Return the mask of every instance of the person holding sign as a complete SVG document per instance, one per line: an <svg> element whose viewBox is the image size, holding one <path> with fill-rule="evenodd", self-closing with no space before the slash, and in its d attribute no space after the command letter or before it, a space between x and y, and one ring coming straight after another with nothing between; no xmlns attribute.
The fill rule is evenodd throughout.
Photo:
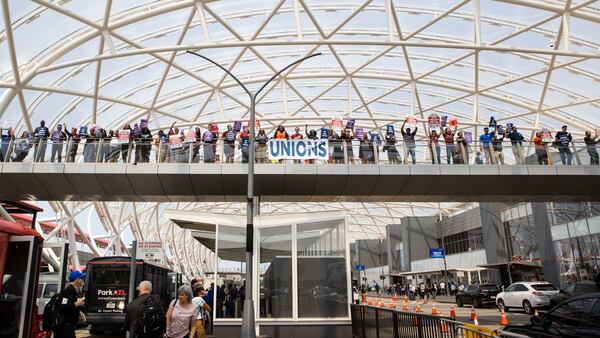
<svg viewBox="0 0 600 338"><path fill-rule="evenodd" d="M340 136L335 132L333 128L329 128L329 144L333 151L332 159L332 163L339 164L340 164L344 162L344 155L342 147L342 142Z"/></svg>
<svg viewBox="0 0 600 338"><path fill-rule="evenodd" d="M535 147L535 151L538 161L538 165L548 164L548 156L546 148L546 142L544 142L541 132L536 132L536 134L533 140Z"/></svg>
<svg viewBox="0 0 600 338"><path fill-rule="evenodd" d="M214 138L213 127L212 129L212 124L208 124L208 129L207 131L203 133L202 138L203 144L204 142L203 151L204 163L214 163L215 161L215 152L212 144L216 142L216 138Z"/></svg>
<svg viewBox="0 0 600 338"><path fill-rule="evenodd" d="M291 135L291 139L294 140L303 139L303 135L300 133L300 129L299 127L295 127L295 133ZM300 164L301 164L301 160L295 159L294 158L293 163Z"/></svg>
<svg viewBox="0 0 600 338"><path fill-rule="evenodd" d="M59 124L56 129L52 131L51 136L52 145L51 154L51 162L54 162L56 158L60 164L62 160L62 156L63 144L67 139L67 135L63 130L63 126ZM66 123L64 127L66 131Z"/></svg>
<svg viewBox="0 0 600 338"><path fill-rule="evenodd" d="M14 134L14 132L11 126L5 126L0 128L1 139L0 140L1 144L0 145L0 162L9 161L8 150L10 142L15 139Z"/></svg>
<svg viewBox="0 0 600 338"><path fill-rule="evenodd" d="M406 149L407 151L405 161L406 161L409 155L411 156L413 165L416 164L416 147L415 138L418 128L419 127L415 127L411 132L411 128L406 128L405 131L406 119L401 126L401 131Z"/></svg>
<svg viewBox="0 0 600 338"><path fill-rule="evenodd" d="M524 153L522 143L525 140L522 134L518 132L517 127L511 124L510 123L507 127L508 132L507 136L510 140L513 153L517 163L520 165L525 164L524 157Z"/></svg>
<svg viewBox="0 0 600 338"><path fill-rule="evenodd" d="M439 144L439 138L442 132L441 128L440 130L440 134L435 130L431 130L429 138L430 142L430 148L432 156L432 164L441 164L441 158L440 154L441 150Z"/></svg>
<svg viewBox="0 0 600 338"><path fill-rule="evenodd" d="M289 135L288 134L283 126L284 125L279 125L273 137L275 139L289 139Z"/></svg>
<svg viewBox="0 0 600 338"><path fill-rule="evenodd" d="M34 162L45 162L45 156L47 141L47 139L50 135L49 129L45 126L45 122L46 121L42 120L39 127L36 128L33 133L35 139Z"/></svg>
<svg viewBox="0 0 600 338"><path fill-rule="evenodd" d="M235 147L235 142L237 134L232 125L227 125L227 130L222 134L222 138L224 141L224 147L225 163L234 163Z"/></svg>
<svg viewBox="0 0 600 338"><path fill-rule="evenodd" d="M342 139L346 154L347 155L348 163L353 163L353 151L352 140L355 138L353 130L354 129L346 128L342 131L341 139Z"/></svg>
<svg viewBox="0 0 600 338"><path fill-rule="evenodd" d="M396 139L394 134L387 134L385 139L385 143L383 147L383 151L386 151L388 156L388 160L390 164L398 164L402 161L401 160L396 147Z"/></svg>
<svg viewBox="0 0 600 338"><path fill-rule="evenodd" d="M585 134L584 141L586 145L586 149L588 154L590 157L590 165L599 165L599 155L596 148L599 142L598 139L599 136L597 130L594 137L592 139L591 134L591 132L586 130Z"/></svg>
<svg viewBox="0 0 600 338"><path fill-rule="evenodd" d="M256 162L259 163L266 163L267 161L267 144L269 140L268 136L267 136L265 131L264 128L260 128L257 136L256 137Z"/></svg>
<svg viewBox="0 0 600 338"><path fill-rule="evenodd" d="M464 136L462 131L461 131L457 133L456 142L456 150L457 148L456 156L454 160L454 164L469 164L469 147L467 141Z"/></svg>
<svg viewBox="0 0 600 338"><path fill-rule="evenodd" d="M10 157L12 162L22 162L27 156L29 151L34 143L34 139L33 135L31 135L26 131L24 131L20 138L16 139L14 143L14 156Z"/></svg>
<svg viewBox="0 0 600 338"><path fill-rule="evenodd" d="M567 126L563 125L560 131L556 133L555 137L555 141L558 146L559 153L561 161L563 165L572 165L573 154L572 153L569 145L572 140L572 136L567 130Z"/></svg>
<svg viewBox="0 0 600 338"><path fill-rule="evenodd" d="M446 152L447 164L451 164L455 161L456 153L457 153L456 148L454 143L454 139L457 127L456 123L454 126L454 131L453 131L448 127L445 131L443 135L446 149Z"/></svg>
<svg viewBox="0 0 600 338"><path fill-rule="evenodd" d="M81 137L76 128L72 127L70 132L68 131L66 127L65 128L65 133L66 133L69 140L68 145L66 162L75 162L75 159L80 141L81 141Z"/></svg>

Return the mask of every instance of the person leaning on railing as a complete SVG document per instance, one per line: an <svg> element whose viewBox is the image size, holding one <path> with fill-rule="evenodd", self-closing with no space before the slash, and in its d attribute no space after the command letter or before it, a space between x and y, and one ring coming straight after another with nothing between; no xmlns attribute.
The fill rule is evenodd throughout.
<svg viewBox="0 0 600 338"><path fill-rule="evenodd" d="M496 130L492 131L494 132L489 132L489 128L485 127L484 129L484 133L480 136L479 140L481 141L481 147L486 159L486 163L489 164L493 163L492 149L490 148L491 142L493 138L496 133Z"/></svg>
<svg viewBox="0 0 600 338"><path fill-rule="evenodd" d="M454 128L454 132L450 127L446 128L444 133L443 136L446 149L446 154L447 164L452 164L456 162L456 153L457 153L454 141L455 134L457 129L457 124Z"/></svg>
<svg viewBox="0 0 600 338"><path fill-rule="evenodd" d="M492 139L492 145L494 152L494 159L496 164L500 164L504 165L503 145L502 145L504 138L504 134L499 136L501 136L502 137L497 137L500 135L494 135Z"/></svg>
<svg viewBox="0 0 600 338"><path fill-rule="evenodd" d="M10 160L8 152L9 152L9 146L12 140L14 142L15 137L14 134L12 127L4 128L0 128L0 136L1 134L0 143L0 162L8 161Z"/></svg>
<svg viewBox="0 0 600 338"><path fill-rule="evenodd" d="M435 130L431 130L429 137L430 143L430 148L432 156L432 164L441 164L441 158L440 154L441 150L439 144L439 138L442 132L441 127L440 129L440 133L439 133Z"/></svg>
<svg viewBox="0 0 600 338"><path fill-rule="evenodd" d="M536 132L536 134L533 140L535 146L535 150L539 165L548 164L548 155L546 147L546 142L543 141L541 132Z"/></svg>
<svg viewBox="0 0 600 338"><path fill-rule="evenodd" d="M347 159L347 163L351 164L354 162L353 159L354 158L353 154L353 150L352 141L355 137L353 130L354 129L348 128L344 128L343 132L342 130L341 138L344 143Z"/></svg>
<svg viewBox="0 0 600 338"><path fill-rule="evenodd" d="M567 126L563 125L560 131L556 133L555 137L555 141L558 147L560 158L563 165L572 165L573 155L570 148L570 143L572 142L572 138L571 134L567 130Z"/></svg>
<svg viewBox="0 0 600 338"><path fill-rule="evenodd" d="M590 157L590 165L599 165L599 155L597 151L597 146L600 141L598 139L599 136L596 130L594 137L592 139L592 135L590 131L586 131L585 134L584 141L586 145L586 149L588 154Z"/></svg>
<svg viewBox="0 0 600 338"><path fill-rule="evenodd" d="M12 162L22 162L27 156L29 151L34 144L34 140L33 135L30 135L28 131L24 131L19 139L15 139L14 146L14 156L10 158Z"/></svg>
<svg viewBox="0 0 600 338"><path fill-rule="evenodd" d="M456 138L457 155L455 159L455 164L469 164L469 147L467 142L464 136L462 131L459 131Z"/></svg>
<svg viewBox="0 0 600 338"><path fill-rule="evenodd" d="M524 155L522 143L525 140L522 134L518 132L517 127L513 125L511 132L506 135L510 140L513 153L517 164L524 164Z"/></svg>

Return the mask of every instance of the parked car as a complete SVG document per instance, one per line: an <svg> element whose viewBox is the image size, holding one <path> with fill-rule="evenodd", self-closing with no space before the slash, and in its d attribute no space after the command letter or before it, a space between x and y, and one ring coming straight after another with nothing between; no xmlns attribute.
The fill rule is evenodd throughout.
<svg viewBox="0 0 600 338"><path fill-rule="evenodd" d="M530 324L522 325L509 325L504 328L502 332L509 332L539 338L563 338L600 337L600 293L594 293L582 296L571 298L566 301L561 303L542 316L532 316L530 319Z"/></svg>
<svg viewBox="0 0 600 338"><path fill-rule="evenodd" d="M38 315L42 315L47 302L49 301L52 296L58 292L59 277L58 273L41 273L39 277L37 292L36 304L38 308Z"/></svg>
<svg viewBox="0 0 600 338"><path fill-rule="evenodd" d="M496 298L496 304L500 307L504 307L505 311L509 311L510 308L522 308L527 314L534 314L535 309L549 306L551 297L559 292L559 290L551 284L547 282L518 282L510 285L505 291L498 294Z"/></svg>
<svg viewBox="0 0 600 338"><path fill-rule="evenodd" d="M550 306L553 307L562 302L568 299L592 293L600 292L600 290L595 282L591 281L584 281L580 282L577 282L570 285L566 288L562 290L557 294L551 297Z"/></svg>
<svg viewBox="0 0 600 338"><path fill-rule="evenodd" d="M456 303L458 307L462 307L464 303L465 304L471 304L477 308L487 304L495 304L497 294L501 291L496 285L492 284L469 284L463 291L459 291L456 296Z"/></svg>

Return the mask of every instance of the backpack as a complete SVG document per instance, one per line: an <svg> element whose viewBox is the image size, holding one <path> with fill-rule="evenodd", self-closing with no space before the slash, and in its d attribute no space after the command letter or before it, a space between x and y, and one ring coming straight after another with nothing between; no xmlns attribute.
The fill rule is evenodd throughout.
<svg viewBox="0 0 600 338"><path fill-rule="evenodd" d="M166 330L166 317L161 305L153 296L148 296L144 302L142 302L138 317L135 324L135 333L134 337L143 337L145 338L162 337Z"/></svg>
<svg viewBox="0 0 600 338"><path fill-rule="evenodd" d="M62 302L63 296L63 292L58 292L49 299L44 308L42 319L42 329L45 331L50 331L63 324L64 320L64 316L61 315L58 310Z"/></svg>

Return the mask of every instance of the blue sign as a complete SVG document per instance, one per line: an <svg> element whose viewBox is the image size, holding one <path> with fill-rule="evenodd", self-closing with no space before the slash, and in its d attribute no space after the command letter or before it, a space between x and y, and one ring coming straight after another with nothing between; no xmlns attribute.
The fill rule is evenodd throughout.
<svg viewBox="0 0 600 338"><path fill-rule="evenodd" d="M365 270L365 266L363 265L356 265L356 271L363 271Z"/></svg>
<svg viewBox="0 0 600 338"><path fill-rule="evenodd" d="M353 129L355 124L355 119L348 119L346 126L346 128L351 129Z"/></svg>
<svg viewBox="0 0 600 338"><path fill-rule="evenodd" d="M387 126L386 135L390 136L395 135L395 133L394 126L390 124L388 125Z"/></svg>
<svg viewBox="0 0 600 338"><path fill-rule="evenodd" d="M445 256L444 249L442 248L430 248L430 258L444 258Z"/></svg>
<svg viewBox="0 0 600 338"><path fill-rule="evenodd" d="M241 121L235 121L234 124L233 128L236 132L240 132L242 128L242 124Z"/></svg>
<svg viewBox="0 0 600 338"><path fill-rule="evenodd" d="M326 128L321 128L321 134L320 138L323 139L328 139L329 135L329 130Z"/></svg>

